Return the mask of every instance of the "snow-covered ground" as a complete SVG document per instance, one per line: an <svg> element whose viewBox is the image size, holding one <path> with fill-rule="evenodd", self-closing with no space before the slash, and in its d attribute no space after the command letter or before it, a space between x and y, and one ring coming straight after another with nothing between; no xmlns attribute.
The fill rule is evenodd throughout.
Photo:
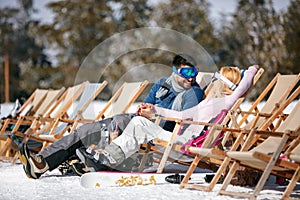
<svg viewBox="0 0 300 200"><path fill-rule="evenodd" d="M45 174L39 180L28 179L23 170L22 165L18 163L14 165L7 162L0 162L0 199L6 200L11 199L35 199L39 200L44 199L70 199L74 200L95 199L121 200L126 199L167 199L187 199L191 200L196 199L215 200L234 199L232 198L218 195L218 191L221 185L219 184L214 188L213 192L205 192L197 190L183 189L179 189L179 185L173 184L152 185L144 186L125 187L115 188L101 188L85 189L80 186L80 177L76 176L62 176L58 170L54 170ZM257 198L260 199L280 199L285 187L273 184L272 178ZM1 104L1 116L6 116L9 111L12 107L12 104ZM248 191L251 189L235 186L236 187L230 186L229 189L236 191ZM297 195L300 199L300 185L297 185L297 189L292 193ZM90 115L93 110L97 110L97 105L94 105L87 110ZM244 109L249 106L249 104L243 104ZM292 104L286 111L287 113L292 108ZM205 172L201 176L205 177ZM203 180L203 184L205 184L204 179Z"/></svg>
<svg viewBox="0 0 300 200"><path fill-rule="evenodd" d="M85 189L80 186L80 177L76 176L62 176L58 170L54 170L45 174L39 180L28 179L23 171L21 164L13 165L9 163L0 162L0 185L1 183L0 192L1 196L0 199L6 200L11 199L30 199L34 200L49 199L71 199L73 200L98 199L121 200L126 199L130 200L135 199L159 199L163 200L176 199L182 199L197 200L201 199L210 200L214 200L235 199L225 196L219 196L217 193L221 185L217 185L213 192L205 192L197 190L183 189L179 189L179 185L175 184L150 185L144 186L123 187L115 188L95 188ZM285 187L281 187L270 183L259 195L258 199L280 199L280 198ZM234 186L236 187L230 186L230 190L239 191L247 191L250 189ZM203 172L203 178L205 175ZM298 192L298 198L300 197Z"/></svg>
<svg viewBox="0 0 300 200"><path fill-rule="evenodd" d="M179 185L175 184L152 185L112 188L91 188L87 189L80 186L80 177L76 176L62 176L58 170L54 170L45 174L39 180L28 179L24 172L21 164L17 164L13 165L9 163L0 162L0 193L1 195L0 199L7 200L15 200L13 199L25 200L58 199L82 200L89 199L127 200L137 199L141 200L158 199L162 200L177 199L182 199L197 200L201 199L210 200L214 200L235 199L225 196L221 196L217 194L221 184L217 185L212 192L206 192L197 190L185 189L179 189ZM257 199L268 199L273 200L280 199L285 188L285 187L269 183L263 190ZM251 189L235 186L230 186L229 189L236 191L248 191ZM299 187L298 187L298 198L300 198ZM201 176L205 176L204 172ZM204 179L203 180L203 184L205 184Z"/></svg>

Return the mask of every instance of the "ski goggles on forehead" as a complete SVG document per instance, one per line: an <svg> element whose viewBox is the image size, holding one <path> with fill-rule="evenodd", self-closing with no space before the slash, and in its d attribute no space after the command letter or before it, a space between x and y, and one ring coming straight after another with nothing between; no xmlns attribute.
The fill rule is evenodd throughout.
<svg viewBox="0 0 300 200"><path fill-rule="evenodd" d="M230 89L234 91L236 89L237 85L233 83L228 79L224 76L219 73L220 72L215 72L212 78L212 82L216 80L219 80L226 84Z"/></svg>
<svg viewBox="0 0 300 200"><path fill-rule="evenodd" d="M183 77L187 79L191 78L195 78L196 77L198 73L198 69L194 67L188 68L183 68L177 69L174 65L173 67L173 72L174 72L178 75Z"/></svg>

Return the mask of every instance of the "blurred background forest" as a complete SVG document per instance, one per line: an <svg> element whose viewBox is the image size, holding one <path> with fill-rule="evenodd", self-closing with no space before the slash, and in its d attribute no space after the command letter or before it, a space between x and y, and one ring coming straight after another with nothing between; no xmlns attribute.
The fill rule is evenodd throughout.
<svg viewBox="0 0 300 200"><path fill-rule="evenodd" d="M300 72L300 0L291 0L288 8L284 11L277 12L274 8L272 0L237 0L237 5L234 12L229 16L225 16L217 23L209 17L210 7L209 0L165 0L158 1L154 4L149 0L89 0L55 1L47 3L47 7L55 14L52 23L44 23L31 17L38 11L34 7L33 0L17 0L18 7L5 6L0 8L0 86L0 103L7 101L4 94L5 86L5 62L9 68L9 101L13 101L21 96L27 97L37 88L59 88L63 86L67 87L74 84L74 78L80 65L91 50L106 39L117 33L137 28L153 26L175 30L190 37L199 43L211 56L218 67L230 64L235 64L244 68L252 64L258 64L265 69L265 73L251 96L255 98L276 73L290 74ZM113 64L103 78L110 83L116 82L130 67L132 63L158 63L169 65L173 55L155 50L148 49L130 53L126 56L119 57ZM47 49L54 49L56 53L55 61L50 59L47 53ZM101 98L107 98L112 94L109 86ZM161 72L157 71L158 77Z"/></svg>

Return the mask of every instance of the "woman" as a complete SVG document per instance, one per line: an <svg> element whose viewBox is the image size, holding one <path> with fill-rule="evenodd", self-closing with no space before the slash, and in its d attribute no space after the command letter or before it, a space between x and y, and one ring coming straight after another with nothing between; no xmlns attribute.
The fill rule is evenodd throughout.
<svg viewBox="0 0 300 200"><path fill-rule="evenodd" d="M158 138L164 140L169 140L172 134L172 133L163 129L148 119L150 119L155 115L159 115L165 117L170 117L182 119L192 119L193 121L208 122L214 117L219 114L222 109L231 109L237 99L243 95L248 90L252 83L253 78L258 70L258 66L257 65L249 67L245 72L242 81L241 79L241 73L239 69L235 67L224 67L219 71L222 76L215 74L218 79L210 84L206 92L206 98L196 106L193 107L184 111L175 111L154 106L150 104L144 104L139 110L137 114L141 116L134 117L123 132L123 134L114 140L105 149L102 153L97 153L93 160L83 155L86 153L78 151L77 155L90 167L95 167L99 170L104 169L103 166L114 167L121 163L124 159L128 158L140 148L140 144L146 143L155 138ZM194 135L199 135L204 127L200 125L192 124L179 136L175 139L175 143L184 144ZM178 159L178 155L180 155L180 160L186 160L187 156L183 156L180 152L174 152L169 156Z"/></svg>

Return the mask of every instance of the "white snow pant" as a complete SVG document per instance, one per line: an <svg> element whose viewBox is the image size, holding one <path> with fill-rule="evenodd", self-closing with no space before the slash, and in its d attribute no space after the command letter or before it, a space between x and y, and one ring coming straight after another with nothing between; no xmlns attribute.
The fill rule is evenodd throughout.
<svg viewBox="0 0 300 200"><path fill-rule="evenodd" d="M165 130L156 124L149 120L145 118L140 116L135 116L137 117L132 118L130 122L124 130L122 134L114 140L113 139L113 143L114 143L120 147L124 153L126 158L130 157L133 154L140 148L140 145L148 142L155 138L157 138L168 141L171 137L172 133L168 131Z"/></svg>

